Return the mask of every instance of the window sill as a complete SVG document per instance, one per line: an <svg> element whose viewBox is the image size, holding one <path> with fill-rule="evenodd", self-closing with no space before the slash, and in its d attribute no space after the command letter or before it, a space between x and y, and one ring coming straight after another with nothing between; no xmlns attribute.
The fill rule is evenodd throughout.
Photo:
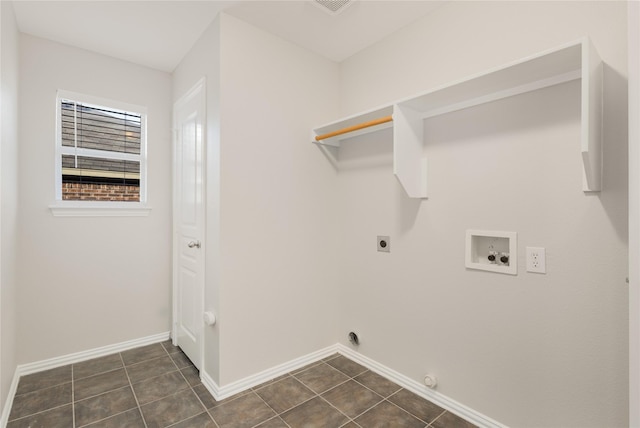
<svg viewBox="0 0 640 428"><path fill-rule="evenodd" d="M147 217L152 207L137 203L107 203L103 204L97 203L79 203L75 202L67 203L61 203L59 202L48 207L54 217Z"/></svg>

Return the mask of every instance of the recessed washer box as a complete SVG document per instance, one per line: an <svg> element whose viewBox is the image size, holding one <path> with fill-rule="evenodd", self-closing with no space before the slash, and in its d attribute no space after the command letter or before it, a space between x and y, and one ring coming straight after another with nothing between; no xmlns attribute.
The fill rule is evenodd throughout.
<svg viewBox="0 0 640 428"><path fill-rule="evenodd" d="M499 273L517 275L517 232L477 230L466 230L465 264L466 268L482 270Z"/></svg>

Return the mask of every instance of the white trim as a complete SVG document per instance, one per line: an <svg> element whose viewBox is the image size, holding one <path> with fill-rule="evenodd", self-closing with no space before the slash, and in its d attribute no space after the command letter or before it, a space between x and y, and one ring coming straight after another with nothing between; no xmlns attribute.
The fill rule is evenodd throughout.
<svg viewBox="0 0 640 428"><path fill-rule="evenodd" d="M139 162L140 166L139 177L139 202L144 205L147 201L147 172L148 168L147 125L147 108L145 107L109 99L62 90L57 91L55 110L56 114L55 157L55 175L54 179L55 191L55 199L57 203L62 202L62 155L67 154L108 159L125 160ZM140 154L136 155L132 154L105 151L73 147L62 146L62 113L61 100L68 100L99 108L107 108L140 115ZM98 206L95 201L75 201L85 207L93 207ZM81 216L87 214L75 214Z"/></svg>
<svg viewBox="0 0 640 428"><path fill-rule="evenodd" d="M214 398L217 401L222 400L221 396L220 388L217 384L209 374L202 369L200 372L200 379L203 385L209 392Z"/></svg>
<svg viewBox="0 0 640 428"><path fill-rule="evenodd" d="M84 361L143 346L166 341L171 337L169 331L157 334L101 347L53 358L46 360L20 365L16 369L20 376L25 375Z"/></svg>
<svg viewBox="0 0 640 428"><path fill-rule="evenodd" d="M422 114L422 119L426 119L457 111L522 94L568 82L575 80L581 79L582 74L582 70L578 69L555 76L499 91L446 106L426 111Z"/></svg>
<svg viewBox="0 0 640 428"><path fill-rule="evenodd" d="M255 374L221 387L203 369L200 373L200 378L204 386L212 395L217 402L290 372L327 357L333 354L338 353L362 365L368 369L390 380L404 388L456 415L480 427L493 428L506 428L506 426L438 392L427 387L423 384L408 377L361 354L342 344L338 343Z"/></svg>
<svg viewBox="0 0 640 428"><path fill-rule="evenodd" d="M108 355L151 344L163 342L170 338L170 332L165 332L153 335L92 349L36 362L18 365L16 368L11 386L0 419L0 427L6 426L20 377L26 375L80 362Z"/></svg>
<svg viewBox="0 0 640 428"><path fill-rule="evenodd" d="M96 201L94 205L87 205L74 203L79 201L69 201L71 203L64 203L68 201L59 201L57 204L49 206L52 215L56 217L147 217L152 208L148 206L133 202L129 203L110 203L100 204Z"/></svg>
<svg viewBox="0 0 640 428"><path fill-rule="evenodd" d="M62 99L80 102L84 104L89 104L95 107L103 107L107 106L114 109L121 110L125 112L133 113L143 115L147 115L147 108L143 106L124 102L107 98L100 97L69 91L59 89L57 92L57 98L58 100Z"/></svg>
<svg viewBox="0 0 640 428"><path fill-rule="evenodd" d="M328 347L265 370L221 387L205 372L201 370L201 381L217 401L224 399L290 372L327 357L338 352L338 345L333 345Z"/></svg>
<svg viewBox="0 0 640 428"><path fill-rule="evenodd" d="M19 381L19 376L16 368L16 370L12 380L2 412L0 416L0 427L6 427L11 410L13 402Z"/></svg>

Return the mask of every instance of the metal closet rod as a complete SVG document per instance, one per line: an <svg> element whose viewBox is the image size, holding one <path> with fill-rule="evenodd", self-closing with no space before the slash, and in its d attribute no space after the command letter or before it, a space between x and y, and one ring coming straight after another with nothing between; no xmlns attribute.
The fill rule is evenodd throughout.
<svg viewBox="0 0 640 428"><path fill-rule="evenodd" d="M316 136L314 140L319 141L329 138L370 127L389 122L391 122L393 119L392 115L379 118L358 124L347 127L334 131L324 134Z"/></svg>

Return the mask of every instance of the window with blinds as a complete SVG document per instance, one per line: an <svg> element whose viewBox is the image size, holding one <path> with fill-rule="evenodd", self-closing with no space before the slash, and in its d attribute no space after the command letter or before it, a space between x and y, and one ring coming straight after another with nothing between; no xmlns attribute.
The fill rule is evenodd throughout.
<svg viewBox="0 0 640 428"><path fill-rule="evenodd" d="M56 164L56 186L57 200L62 201L138 202L144 202L145 160L145 114L139 111L132 111L108 106L108 101L101 105L58 94L58 130Z"/></svg>

